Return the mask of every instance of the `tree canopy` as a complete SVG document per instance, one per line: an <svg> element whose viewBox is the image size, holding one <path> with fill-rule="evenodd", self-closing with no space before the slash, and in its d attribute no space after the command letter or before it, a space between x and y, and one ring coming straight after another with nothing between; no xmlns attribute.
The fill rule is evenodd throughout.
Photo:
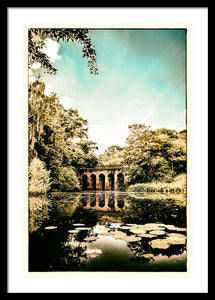
<svg viewBox="0 0 215 300"><path fill-rule="evenodd" d="M99 160L98 164L102 166L121 166L123 162L123 147L121 147L117 145L112 145L105 150L103 154L100 154L98 158Z"/></svg>
<svg viewBox="0 0 215 300"><path fill-rule="evenodd" d="M178 133L177 131L163 128L155 130L150 130L150 128L144 124L134 124L129 126L130 132L126 141L127 145L124 149L124 154L123 158L124 162L124 166L129 176L130 183L150 182L156 180L171 181L173 177L186 172L186 130Z"/></svg>
<svg viewBox="0 0 215 300"><path fill-rule="evenodd" d="M46 47L45 42L46 38L50 38L58 42L61 40L65 42L70 42L68 41L76 42L80 43L83 47L82 49L83 57L88 60L88 66L91 74L98 74L96 54L95 48L93 46L91 40L88 35L88 29L83 28L83 29L59 28L30 28L28 31L28 62L29 68L36 62L41 64L41 66L46 72L56 74L57 70L52 63L49 56L43 52L43 48Z"/></svg>
<svg viewBox="0 0 215 300"><path fill-rule="evenodd" d="M96 143L88 140L88 122L79 116L78 110L74 109L65 110L59 101L59 99L55 93L53 93L49 96L44 95L45 85L42 81L37 80L29 85L29 99L28 103L29 107L28 111L29 115L29 121L28 125L29 129L29 164L34 157L37 157L44 162L47 169L51 171L50 175L52 179L52 188L62 188L62 168L69 168L77 171L80 167L91 167L97 164L97 158L95 154L96 147ZM71 189L78 187L77 179L66 176L71 179ZM70 169L70 173L76 176L74 172ZM69 172L68 170L65 174Z"/></svg>

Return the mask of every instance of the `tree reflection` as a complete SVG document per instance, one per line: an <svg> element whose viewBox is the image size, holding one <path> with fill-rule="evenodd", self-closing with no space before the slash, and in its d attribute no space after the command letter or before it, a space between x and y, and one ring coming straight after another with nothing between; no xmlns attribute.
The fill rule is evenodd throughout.
<svg viewBox="0 0 215 300"><path fill-rule="evenodd" d="M65 245L65 243L60 243L60 251L58 257L54 262L52 270L55 271L77 271L81 269L86 264L87 256L85 252L86 248L86 246L84 247L80 245L79 246Z"/></svg>
<svg viewBox="0 0 215 300"><path fill-rule="evenodd" d="M134 198L130 195L126 195L128 205L128 209L124 210L122 221L124 223L134 223L141 224L151 222L156 222L158 221L162 223L171 224L182 227L186 227L186 208L178 205L170 199L159 201L160 200L142 199L143 200Z"/></svg>
<svg viewBox="0 0 215 300"><path fill-rule="evenodd" d="M29 196L29 200L28 198L29 204L29 232L31 233L39 229L41 226L44 220L49 218L49 212L51 204L50 200L45 195L41 195L39 196Z"/></svg>

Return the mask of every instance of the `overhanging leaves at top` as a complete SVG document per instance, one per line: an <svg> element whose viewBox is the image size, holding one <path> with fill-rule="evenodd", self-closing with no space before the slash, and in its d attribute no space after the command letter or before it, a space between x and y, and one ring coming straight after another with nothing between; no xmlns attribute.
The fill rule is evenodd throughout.
<svg viewBox="0 0 215 300"><path fill-rule="evenodd" d="M49 56L45 54L42 50L45 46L45 39L48 38L55 40L58 42L61 40L65 42L69 42L70 41L79 43L83 46L82 50L84 59L85 57L88 61L88 65L91 74L98 74L96 56L96 52L92 44L91 40L88 36L88 29L73 29L65 28L60 29L54 28L56 29L42 28L31 28L28 32L28 59L29 57L28 64L29 68L35 63L37 62L41 64L41 66L46 72L56 74L57 70L53 65L50 60Z"/></svg>

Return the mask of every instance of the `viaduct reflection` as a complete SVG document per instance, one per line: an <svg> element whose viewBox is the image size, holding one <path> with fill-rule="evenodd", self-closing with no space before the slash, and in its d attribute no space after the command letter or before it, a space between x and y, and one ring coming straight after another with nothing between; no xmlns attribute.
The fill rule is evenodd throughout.
<svg viewBox="0 0 215 300"><path fill-rule="evenodd" d="M120 194L116 192L103 192L99 193L90 193L82 194L81 205L84 209L91 209L99 211L119 211L123 209L127 208L128 204L126 199L125 196Z"/></svg>

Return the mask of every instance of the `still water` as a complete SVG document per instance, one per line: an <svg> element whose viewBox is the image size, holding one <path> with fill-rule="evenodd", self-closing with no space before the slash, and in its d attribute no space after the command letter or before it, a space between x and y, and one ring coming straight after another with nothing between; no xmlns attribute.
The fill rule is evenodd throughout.
<svg viewBox="0 0 215 300"><path fill-rule="evenodd" d="M53 193L45 197L29 197L29 271L33 272L56 271L143 271L186 271L186 206L180 201L159 195L128 194L123 192L111 192L57 193Z"/></svg>

